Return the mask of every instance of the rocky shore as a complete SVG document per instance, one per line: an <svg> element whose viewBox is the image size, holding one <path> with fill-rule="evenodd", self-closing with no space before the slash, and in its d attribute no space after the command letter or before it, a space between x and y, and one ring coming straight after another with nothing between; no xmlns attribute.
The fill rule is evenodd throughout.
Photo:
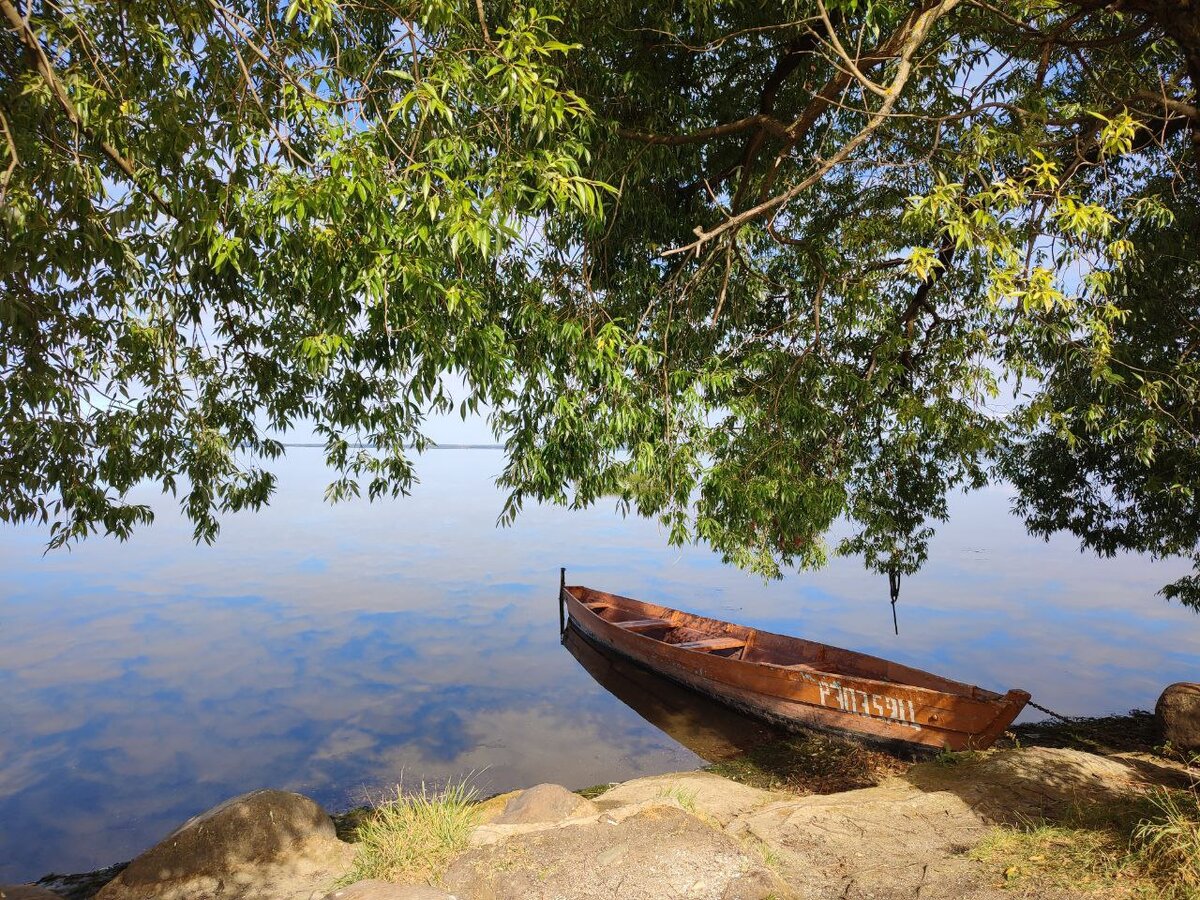
<svg viewBox="0 0 1200 900"><path fill-rule="evenodd" d="M1151 866L1130 861L1072 879L1046 863L1047 853L1028 848L1048 828L1050 855L1067 852L1073 835L1117 827L1161 792L1195 796L1195 758L1149 730L1162 727L1160 718L1098 720L1091 726L1032 726L1023 731L1043 745L1025 746L1020 731L1007 747L983 753L953 754L879 773L873 786L815 794L769 779L758 786L711 772L688 772L643 778L579 794L549 783L472 804L462 842L438 869L407 880L355 879L358 823L368 812L333 819L312 800L293 793L265 790L235 798L193 819L129 864L82 876L51 876L34 885L0 889L3 900L523 900L582 900L586 898L732 900L815 898L935 900L953 898L1189 896L1187 884L1159 886ZM1200 693L1187 685L1167 704L1169 721L1192 721L1185 709Z"/></svg>

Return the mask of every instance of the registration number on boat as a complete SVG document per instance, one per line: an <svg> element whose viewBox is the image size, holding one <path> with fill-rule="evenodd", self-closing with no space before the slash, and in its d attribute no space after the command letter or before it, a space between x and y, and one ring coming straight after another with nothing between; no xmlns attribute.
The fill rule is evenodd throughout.
<svg viewBox="0 0 1200 900"><path fill-rule="evenodd" d="M876 718L886 719L907 727L918 728L913 701L874 694L850 687L845 687L837 683L822 680L818 682L821 702L823 706L835 706L845 712Z"/></svg>

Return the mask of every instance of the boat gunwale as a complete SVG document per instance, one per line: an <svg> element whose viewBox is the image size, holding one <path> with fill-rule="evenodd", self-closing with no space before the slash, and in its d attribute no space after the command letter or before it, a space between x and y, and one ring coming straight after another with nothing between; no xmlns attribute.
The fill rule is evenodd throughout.
<svg viewBox="0 0 1200 900"><path fill-rule="evenodd" d="M930 678L963 688L967 693L924 687L902 681L881 679L802 664L808 671L783 664L719 656L702 651L680 647L635 631L622 631L623 638L641 638L647 642L644 646L666 647L678 653L696 654L730 663L739 663L757 670L766 670L788 682L801 682L812 679L813 673L837 679L845 679L869 685L879 685L883 690L900 688L933 699L952 699L956 706L977 704L981 707L999 712L1013 702L1030 698L1028 692L1013 688L1003 694L963 682L959 682L902 664L895 664ZM587 606L587 601L571 592L576 590L680 614L723 626L729 626L789 641L801 641L891 665L890 660L827 644L741 625L596 589L581 585L565 585L561 588L586 612L603 624L619 628L620 624L605 619ZM928 702L926 706L947 709L936 702ZM934 723L923 727L945 730ZM976 691L986 696L973 695Z"/></svg>

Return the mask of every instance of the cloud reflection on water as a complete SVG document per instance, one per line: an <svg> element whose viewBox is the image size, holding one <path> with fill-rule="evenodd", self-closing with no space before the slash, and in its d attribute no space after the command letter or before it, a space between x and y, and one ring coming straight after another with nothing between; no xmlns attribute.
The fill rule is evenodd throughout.
<svg viewBox="0 0 1200 900"><path fill-rule="evenodd" d="M1043 703L1074 713L1102 713L1151 704L1163 683L1194 676L1200 651L1200 619L1153 595L1182 568L1130 556L1107 561L1079 555L1068 541L1032 541L1007 514L1007 494L997 488L958 500L921 576L905 580L900 605L901 636L893 636L884 583L850 560L770 585L722 566L707 550L671 550L655 525L601 511L529 510L512 530L493 528L501 500L489 479L502 465L498 453L448 450L425 457L414 497L390 504L325 506L319 452L296 450L282 468L280 492L269 511L230 518L216 547L194 547L189 528L159 501L160 521L124 545L100 539L42 557L43 535L25 528L0 530L0 860L0 881L92 867L127 858L194 813L240 791L267 785L305 791L335 809L401 780L442 779L474 771L484 792L553 780L576 786L700 764L700 759L604 691L557 642L556 567L567 564L574 580L736 621L882 655L991 688L1026 687Z"/></svg>

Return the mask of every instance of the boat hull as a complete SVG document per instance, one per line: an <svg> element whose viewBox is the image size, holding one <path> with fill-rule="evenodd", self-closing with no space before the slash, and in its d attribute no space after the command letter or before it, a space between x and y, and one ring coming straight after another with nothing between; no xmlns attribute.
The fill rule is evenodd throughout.
<svg viewBox="0 0 1200 900"><path fill-rule="evenodd" d="M642 664L595 642L573 625L566 629L562 637L562 644L587 673L603 688L644 720L708 763L716 763L740 756L754 748L782 736L782 732L757 716L752 717L653 671Z"/></svg>
<svg viewBox="0 0 1200 900"><path fill-rule="evenodd" d="M889 663L891 668L931 685L942 682L970 695L875 678L867 678L806 665L777 665L686 649L622 627L621 616L653 615L673 624L704 627L731 635L750 631L733 625L581 587L563 585L560 598L570 623L590 640L676 682L742 712L791 730L820 730L849 735L895 751L984 749L992 744L1014 720L1030 696L1025 691L1011 691L1003 696ZM768 646L794 642L811 655L817 647L822 655L876 665L887 661L780 635L753 631L753 638ZM592 607L598 602L611 604L599 613Z"/></svg>

